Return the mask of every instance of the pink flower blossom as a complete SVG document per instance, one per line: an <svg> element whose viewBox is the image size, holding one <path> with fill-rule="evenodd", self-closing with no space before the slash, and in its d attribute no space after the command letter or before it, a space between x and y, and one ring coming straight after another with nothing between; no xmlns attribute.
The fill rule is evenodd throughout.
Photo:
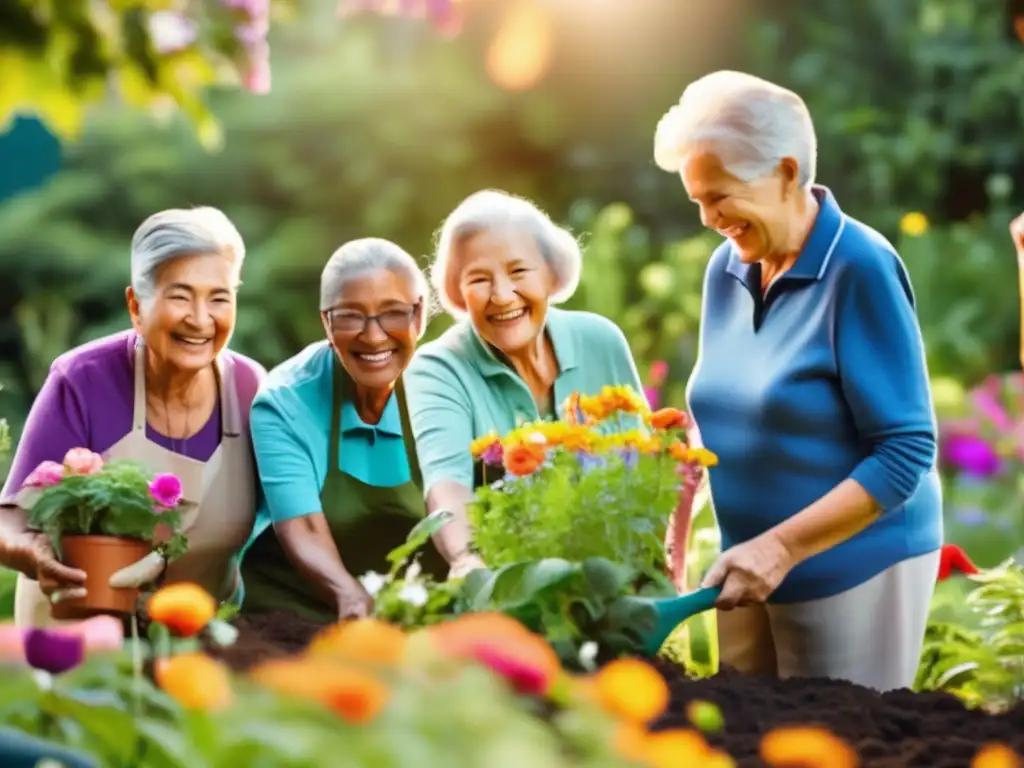
<svg viewBox="0 0 1024 768"><path fill-rule="evenodd" d="M544 671L506 654L494 647L489 645L482 644L475 649L475 659L506 680L519 693L525 695L541 695L546 692L549 682Z"/></svg>
<svg viewBox="0 0 1024 768"><path fill-rule="evenodd" d="M102 457L98 454L86 448L73 448L66 453L63 463L65 471L70 474L81 475L88 475L98 473L102 468L104 463Z"/></svg>
<svg viewBox="0 0 1024 768"><path fill-rule="evenodd" d="M183 489L181 481L177 476L167 473L162 473L155 476L148 487L151 495L161 509L170 509L176 507L183 495Z"/></svg>
<svg viewBox="0 0 1024 768"><path fill-rule="evenodd" d="M23 484L23 488L44 488L59 484L64 475L64 465L51 461L44 461L27 477Z"/></svg>
<svg viewBox="0 0 1024 768"><path fill-rule="evenodd" d="M493 466L498 466L502 465L503 459L503 449L500 442L495 441L482 453L481 458L485 464Z"/></svg>
<svg viewBox="0 0 1024 768"><path fill-rule="evenodd" d="M664 382L669 372L669 367L667 361L660 360L652 363L650 367L650 378L653 385L658 386Z"/></svg>
<svg viewBox="0 0 1024 768"><path fill-rule="evenodd" d="M243 64L242 85L248 91L255 94L265 94L270 92L271 85L270 49L268 43L264 42L251 47L248 52L248 60Z"/></svg>

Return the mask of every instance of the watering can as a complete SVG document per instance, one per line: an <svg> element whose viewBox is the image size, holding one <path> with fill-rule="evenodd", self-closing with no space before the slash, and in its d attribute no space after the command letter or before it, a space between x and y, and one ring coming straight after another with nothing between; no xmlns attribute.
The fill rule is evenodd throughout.
<svg viewBox="0 0 1024 768"><path fill-rule="evenodd" d="M634 598L646 607L653 610L653 626L648 625L638 632L644 652L651 656L656 655L664 643L680 624L692 617L711 609L721 592L721 588L716 586L704 588L673 598Z"/></svg>
<svg viewBox="0 0 1024 768"><path fill-rule="evenodd" d="M96 760L81 753L11 728L0 727L0 764L5 768L35 768L49 761L62 768L98 768L99 764Z"/></svg>

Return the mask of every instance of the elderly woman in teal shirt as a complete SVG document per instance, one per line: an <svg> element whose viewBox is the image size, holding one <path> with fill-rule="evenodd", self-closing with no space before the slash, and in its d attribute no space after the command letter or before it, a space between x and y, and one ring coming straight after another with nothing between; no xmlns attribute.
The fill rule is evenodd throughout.
<svg viewBox="0 0 1024 768"><path fill-rule="evenodd" d="M369 615L374 601L359 579L363 574L388 570L387 553L404 542L409 531L425 514L421 476L411 436L402 375L425 328L429 292L426 279L411 256L392 242L371 238L349 242L334 253L322 273L320 308L327 339L312 345L271 371L253 402L251 421L258 471L265 499L258 511L256 527L243 559L244 613L287 611L324 623ZM428 547L421 562L426 572L443 578L448 569L433 547Z"/></svg>
<svg viewBox="0 0 1024 768"><path fill-rule="evenodd" d="M625 337L613 322L592 313L559 309L554 306L571 298L579 282L582 257L578 242L529 201L496 191L482 191L470 196L453 211L442 226L430 275L443 307L459 321L441 337L419 348L406 375L412 423L430 512L448 510L455 520L439 533L436 541L458 574L481 564L471 553L471 537L464 510L481 478L470 454L470 441L494 431L504 434L521 422L557 416L557 406L573 393L596 394L604 385L627 385L641 391L638 373Z"/></svg>

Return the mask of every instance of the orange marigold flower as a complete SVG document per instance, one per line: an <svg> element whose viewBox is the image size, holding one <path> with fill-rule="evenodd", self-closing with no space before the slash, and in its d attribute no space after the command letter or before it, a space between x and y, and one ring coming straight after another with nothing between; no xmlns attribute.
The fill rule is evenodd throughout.
<svg viewBox="0 0 1024 768"><path fill-rule="evenodd" d="M229 706L234 699L228 669L221 663L202 653L190 653L157 660L154 666L154 677L160 688L186 708L206 711L220 709Z"/></svg>
<svg viewBox="0 0 1024 768"><path fill-rule="evenodd" d="M544 445L529 443L517 443L510 446L504 451L503 464L506 470L513 475L524 476L532 474L538 470L546 457Z"/></svg>
<svg viewBox="0 0 1024 768"><path fill-rule="evenodd" d="M150 597L147 604L147 611L150 619L166 626L177 635L183 637L192 637L216 617L216 600L198 584L183 582L163 587Z"/></svg>
<svg viewBox="0 0 1024 768"><path fill-rule="evenodd" d="M651 426L655 429L664 430L685 428L687 424L687 417L686 413L676 408L669 408L660 409L652 413L649 419Z"/></svg>
<svg viewBox="0 0 1024 768"><path fill-rule="evenodd" d="M847 743L831 732L823 728L810 726L777 727L763 737L760 747L760 754L763 761L774 768L857 768L859 762L857 754Z"/></svg>
<svg viewBox="0 0 1024 768"><path fill-rule="evenodd" d="M364 724L376 718L390 699L390 689L371 672L354 668L322 659L283 659L266 662L253 670L250 675L255 682L284 696L314 701L333 710L346 720L356 724Z"/></svg>
<svg viewBox="0 0 1024 768"><path fill-rule="evenodd" d="M1008 746L1000 743L987 743L981 748L972 759L971 768L1024 768L1024 758Z"/></svg>
<svg viewBox="0 0 1024 768"><path fill-rule="evenodd" d="M618 724L614 735L612 744L613 748L619 755L627 760L643 765L648 765L648 733L644 727L634 722L625 721Z"/></svg>
<svg viewBox="0 0 1024 768"><path fill-rule="evenodd" d="M338 623L323 630L314 637L307 648L307 653L311 656L332 656L348 660L377 665L390 666L399 663L405 651L407 643L407 636L399 627L373 618L367 618Z"/></svg>
<svg viewBox="0 0 1024 768"><path fill-rule="evenodd" d="M615 413L646 413L649 409L648 403L636 392L627 386L605 386L597 396L604 412L605 417Z"/></svg>
<svg viewBox="0 0 1024 768"><path fill-rule="evenodd" d="M671 458L677 461L684 463L689 460L689 450L684 442L678 439L671 442L668 447L668 451Z"/></svg>
<svg viewBox="0 0 1024 768"><path fill-rule="evenodd" d="M618 659L601 668L594 677L599 697L604 707L611 712L623 718L634 722L645 723L649 722L664 712L669 702L669 689L662 676L651 665L636 659Z"/></svg>
<svg viewBox="0 0 1024 768"><path fill-rule="evenodd" d="M578 404L578 408L582 413L586 420L593 422L604 420L611 413L609 402L598 396L580 396Z"/></svg>
<svg viewBox="0 0 1024 768"><path fill-rule="evenodd" d="M702 766L706 765L705 760L712 751L706 740L697 732L689 729L672 729L649 734L644 747L646 763L654 768L674 768L687 765Z"/></svg>
<svg viewBox="0 0 1024 768"><path fill-rule="evenodd" d="M572 427L562 435L561 446L565 449L571 451L590 451L593 447L595 440L595 435L589 428L583 427Z"/></svg>

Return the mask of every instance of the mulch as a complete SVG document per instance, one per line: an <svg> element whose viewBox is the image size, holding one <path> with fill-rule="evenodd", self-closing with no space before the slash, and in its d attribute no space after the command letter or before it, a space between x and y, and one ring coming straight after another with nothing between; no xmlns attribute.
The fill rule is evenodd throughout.
<svg viewBox="0 0 1024 768"><path fill-rule="evenodd" d="M653 725L657 729L689 725L685 712L687 704L694 700L715 703L724 714L725 729L708 740L731 754L739 768L765 768L758 756L759 742L767 732L781 725L821 725L849 742L860 754L862 768L969 768L972 757L984 743L995 741L1010 745L1024 756L1024 701L1008 712L996 715L966 708L953 696L941 693L916 693L906 690L882 694L847 682L825 679L779 679L751 677L727 669L708 679L691 679L680 666L660 658L653 663L668 682L672 695L668 711ZM287 613L240 617L235 623L240 632L235 646L210 651L236 670L243 671L265 660L291 655L302 650L321 626Z"/></svg>

